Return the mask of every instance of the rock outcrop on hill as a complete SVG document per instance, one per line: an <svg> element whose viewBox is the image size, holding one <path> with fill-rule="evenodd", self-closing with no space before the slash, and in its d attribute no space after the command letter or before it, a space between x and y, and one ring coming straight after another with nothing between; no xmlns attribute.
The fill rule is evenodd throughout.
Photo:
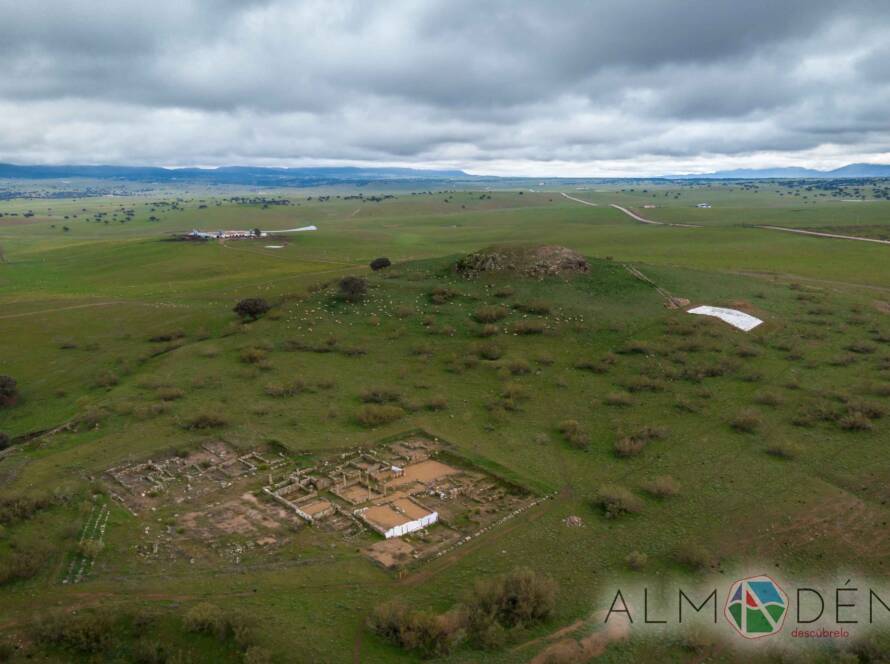
<svg viewBox="0 0 890 664"><path fill-rule="evenodd" d="M590 268L586 259L576 252L564 247L555 245L533 246L496 245L468 255L458 261L455 266L455 270L462 275L469 277L484 273L511 272L536 278L567 275L573 273L587 273Z"/></svg>

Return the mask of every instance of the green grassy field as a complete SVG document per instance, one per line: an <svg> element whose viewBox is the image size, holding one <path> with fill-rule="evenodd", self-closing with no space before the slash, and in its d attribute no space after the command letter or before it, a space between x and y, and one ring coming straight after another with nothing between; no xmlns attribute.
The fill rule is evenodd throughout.
<svg viewBox="0 0 890 664"><path fill-rule="evenodd" d="M30 577L0 584L0 628L45 661L97 661L94 655L27 637L33 615L53 609L109 608L152 613L149 634L197 661L239 661L236 643L184 634L177 618L202 601L252 616L256 644L279 662L411 661L417 659L367 631L363 622L374 606L397 595L416 608L444 611L466 596L475 581L524 565L553 576L560 587L555 615L545 623L513 634L505 647L487 653L462 645L447 661L528 662L556 641L547 636L580 620L574 638L593 630L598 594L607 580L628 573L625 558L634 550L649 556L645 574L691 576L761 564L794 579L848 568L878 576L886 575L890 420L890 247L769 231L754 226L890 228L890 202L794 196L782 188L686 184L563 189L598 206L584 206L553 191L468 191L415 195L401 191L378 203L344 198L355 191L262 193L291 200L287 206L241 205L214 191L188 191L152 197L1 201L0 218L0 372L18 380L20 401L0 412L0 430L15 438L73 422L72 430L14 445L0 459L0 497L64 495L33 515L0 525L0 562L32 550L42 563ZM86 580L74 586L60 583L104 470L116 464L220 438L241 449L277 443L294 452L359 446L418 426L443 437L467 456L496 466L530 489L557 497L447 556L393 576L332 534L302 531L273 557L254 556L237 565L223 558L147 560L134 551L146 526L163 527L168 513L135 517L112 500L104 546ZM589 274L539 280L506 275L464 279L450 268L462 255L495 243L563 244L590 258ZM598 661L751 661L728 647L694 652L677 639L612 643ZM749 334L666 306L661 295L626 271L625 263L690 303L745 307L767 322ZM283 229L318 224L318 232L292 235L283 249L266 249L277 241L165 242L175 231L227 228ZM370 429L356 421L362 389L384 386L398 393L405 415L390 424ZM591 499L604 484L625 487L641 499L640 513L608 520ZM230 309L241 298L257 296L274 304L269 316L241 325ZM336 280L350 273L369 279L369 295L355 304L336 298ZM615 445L651 426L661 431L640 453L622 457ZM488 305L506 306L506 316L485 339L473 312ZM644 489L656 477L668 475L681 487L677 496L656 499ZM701 229L645 225L608 206L613 202L658 221L700 224ZM575 420L589 436L589 445L572 445L559 430L565 420ZM222 424L211 432L186 429L195 414L216 415ZM269 388L299 379L308 387L294 397L271 397ZM359 353L294 351L293 340ZM698 572L681 561L690 545L705 553ZM376 256L389 256L394 267L373 275L366 265ZM520 321L540 321L541 334L517 334ZM835 661L835 652L808 652L802 661ZM438 287L454 291L443 304L430 296ZM752 536L743 553L737 548L740 529ZM129 643L132 625L111 626ZM563 524L570 514L583 519L580 529ZM440 411L423 407L432 398L446 403ZM181 211L156 204L176 198ZM113 221L89 221L101 211Z"/></svg>

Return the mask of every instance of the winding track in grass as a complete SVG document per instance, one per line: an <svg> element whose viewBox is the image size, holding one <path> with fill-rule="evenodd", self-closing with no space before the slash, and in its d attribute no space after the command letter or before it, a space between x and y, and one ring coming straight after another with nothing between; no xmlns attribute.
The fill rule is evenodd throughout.
<svg viewBox="0 0 890 664"><path fill-rule="evenodd" d="M763 225L764 226L757 226L757 228L795 233L812 236L834 239L838 239L851 240L890 245L890 240L885 240L830 233L811 231L784 227Z"/></svg>
<svg viewBox="0 0 890 664"><path fill-rule="evenodd" d="M610 206L626 214L632 218L643 223L653 225L662 225L674 227L691 228L701 228L701 225L660 222L644 218L624 207L616 204L610 204Z"/></svg>
<svg viewBox="0 0 890 664"><path fill-rule="evenodd" d="M670 223L657 221L645 218L622 206L613 203L609 206L626 214L635 220L645 224L652 225L691 228L700 228L701 226L693 224ZM564 192L560 192L562 196L570 200L589 206L597 207L598 204L574 197L569 195Z"/></svg>

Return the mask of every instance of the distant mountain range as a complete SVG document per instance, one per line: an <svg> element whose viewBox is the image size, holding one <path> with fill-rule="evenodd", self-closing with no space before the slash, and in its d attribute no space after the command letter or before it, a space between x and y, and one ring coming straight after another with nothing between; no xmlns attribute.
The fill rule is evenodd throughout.
<svg viewBox="0 0 890 664"><path fill-rule="evenodd" d="M854 163L832 170L826 171L797 167L754 169L738 169L699 174L663 176L667 179L755 179L778 178L784 179L815 178L835 179L844 178L871 178L890 177L890 165L862 163Z"/></svg>
<svg viewBox="0 0 890 664"><path fill-rule="evenodd" d="M348 183L352 184L396 180L464 180L477 178L458 170L431 170L400 168L316 167L302 168L273 168L236 166L215 168L168 168L152 167L63 165L59 166L35 166L0 164L0 179L48 180L53 179L85 179L156 183L191 183L266 186L313 186Z"/></svg>
<svg viewBox="0 0 890 664"><path fill-rule="evenodd" d="M816 178L873 178L890 177L890 165L861 163L847 165L833 170L823 171L798 167L730 170L699 174L670 175L648 178L535 178L483 176L472 175L460 170L434 170L403 168L323 167L277 168L233 166L214 168L176 168L91 165L31 166L0 163L0 179L37 180L59 180L84 179L155 184L190 184L298 187L402 181L429 182L482 181L512 181L518 183L529 180L559 183L603 182L613 180L647 180L756 179L776 178L789 179Z"/></svg>

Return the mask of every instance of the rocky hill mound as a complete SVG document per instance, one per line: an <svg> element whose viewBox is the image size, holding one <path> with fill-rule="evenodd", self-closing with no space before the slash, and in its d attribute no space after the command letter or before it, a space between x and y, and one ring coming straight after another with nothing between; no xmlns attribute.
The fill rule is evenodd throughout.
<svg viewBox="0 0 890 664"><path fill-rule="evenodd" d="M486 248L468 255L458 261L455 266L455 270L462 275L470 277L484 273L510 272L537 278L589 272L590 268L586 259L576 252L564 247L555 245L529 246L496 245Z"/></svg>

